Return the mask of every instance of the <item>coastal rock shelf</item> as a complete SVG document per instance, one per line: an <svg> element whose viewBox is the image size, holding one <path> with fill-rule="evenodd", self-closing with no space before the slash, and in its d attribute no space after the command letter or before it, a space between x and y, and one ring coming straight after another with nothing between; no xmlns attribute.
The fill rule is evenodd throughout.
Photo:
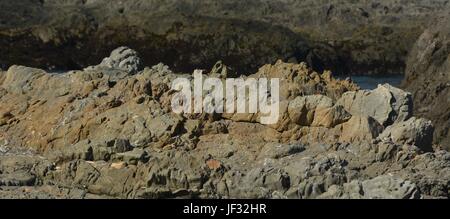
<svg viewBox="0 0 450 219"><path fill-rule="evenodd" d="M256 73L244 77L280 78L280 121L271 125L259 124L257 114L173 114L170 107L170 101L174 93L170 88L173 80L179 77L192 78L190 74L176 73L163 64L142 68L138 53L122 46L99 65L80 70L54 74L38 69L15 65L0 74L0 198L96 198L103 197L126 198L399 198L449 198L450 166L450 153L432 144L434 128L431 121L413 116L412 94L388 85L380 85L374 90L361 90L350 81L334 79L330 72L315 72L304 63L293 64L280 61L260 67ZM204 75L221 78L237 74L219 61L216 66Z"/></svg>

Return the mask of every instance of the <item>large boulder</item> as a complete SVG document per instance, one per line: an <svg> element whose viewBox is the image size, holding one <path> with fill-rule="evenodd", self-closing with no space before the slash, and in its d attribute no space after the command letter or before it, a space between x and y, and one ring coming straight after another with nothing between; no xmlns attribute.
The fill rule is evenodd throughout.
<svg viewBox="0 0 450 219"><path fill-rule="evenodd" d="M403 122L400 122L386 128L384 132L380 134L379 138L383 140L389 139L398 144L408 144L417 146L425 151L432 151L433 132L434 130L432 123L429 120L413 117L408 120Z"/></svg>
<svg viewBox="0 0 450 219"><path fill-rule="evenodd" d="M376 138L377 138L379 134L383 131L383 127L374 119L370 117L354 115L350 120L342 124L340 128L342 131L339 140L343 142L355 143L358 142L370 142Z"/></svg>
<svg viewBox="0 0 450 219"><path fill-rule="evenodd" d="M313 122L312 122L311 126L316 127L322 127L331 128L343 123L347 121L351 118L352 115L345 110L343 106L339 105L338 105L328 108L324 108L316 109L316 110Z"/></svg>
<svg viewBox="0 0 450 219"><path fill-rule="evenodd" d="M300 96L289 102L288 109L288 114L291 121L296 124L304 126L309 126L313 123L316 110L325 109L329 108L333 106L332 100L328 97L323 95L310 95L308 96Z"/></svg>
<svg viewBox="0 0 450 219"><path fill-rule="evenodd" d="M35 182L36 178L36 177L26 172L13 172L15 173L4 174L0 174L0 186L33 186Z"/></svg>
<svg viewBox="0 0 450 219"><path fill-rule="evenodd" d="M420 197L420 192L417 188L415 184L409 181L406 181L402 179L398 179L392 176L386 175L382 175L384 176L379 176L373 179L364 181L361 183L362 185L364 197L372 199L377 198L377 199L381 198L390 199L411 199Z"/></svg>
<svg viewBox="0 0 450 219"><path fill-rule="evenodd" d="M387 84L379 85L376 89L369 91L363 90L345 93L337 102L336 105L342 105L350 114L355 115L368 116L372 117L385 127L393 124L397 122L405 121L412 116L412 98L410 94Z"/></svg>
<svg viewBox="0 0 450 219"><path fill-rule="evenodd" d="M47 73L44 71L39 69L31 68L23 66L17 66L15 65L10 67L3 77L3 82L1 86L9 92L21 94L29 92L32 88L31 82L35 81L38 78L45 75Z"/></svg>
<svg viewBox="0 0 450 219"><path fill-rule="evenodd" d="M344 93L348 91L354 91L358 90L358 86L349 80L339 80L333 77L331 72L327 71L320 72L312 70L311 66L304 62L298 64L292 63L287 63L279 60L274 64L267 64L259 68L258 72L249 77L264 78L277 78L280 82L280 100L292 100L299 96L317 95L318 94L324 95L333 100L337 100Z"/></svg>

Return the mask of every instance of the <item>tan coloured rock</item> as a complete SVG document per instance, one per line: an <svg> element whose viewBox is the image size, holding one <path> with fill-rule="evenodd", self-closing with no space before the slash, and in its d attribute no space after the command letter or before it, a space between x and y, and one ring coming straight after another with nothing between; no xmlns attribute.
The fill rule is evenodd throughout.
<svg viewBox="0 0 450 219"><path fill-rule="evenodd" d="M397 122L405 121L412 116L412 99L410 94L392 86L387 84L383 85L380 85L375 89L371 91L364 90L353 92L348 92L342 95L342 97L337 101L336 105L342 105L347 111L353 115L369 116L377 120L381 125L387 126Z"/></svg>
<svg viewBox="0 0 450 219"><path fill-rule="evenodd" d="M322 108L316 109L313 122L312 122L311 126L316 127L321 127L332 128L347 121L351 118L351 114L348 113L342 106L338 105L328 108Z"/></svg>
<svg viewBox="0 0 450 219"><path fill-rule="evenodd" d="M409 120L395 124L386 128L383 133L380 134L379 138L383 140L391 140L395 143L400 144L405 144L418 146L420 148L425 151L433 151L432 145L434 128L430 120L423 119L419 119L415 117L409 118Z"/></svg>
<svg viewBox="0 0 450 219"><path fill-rule="evenodd" d="M290 100L294 99L298 96L316 95L319 94L324 95L334 100L338 99L342 94L348 91L354 91L358 89L356 85L348 81L341 80L337 80L330 76L329 71L323 74L313 71L303 62L299 64L285 63L280 60L273 65L265 65L259 69L257 73L250 76L253 77L280 78L280 100Z"/></svg>
<svg viewBox="0 0 450 219"><path fill-rule="evenodd" d="M370 142L376 138L383 131L383 127L374 119L370 117L359 116L357 115L353 115L350 120L340 125L342 131L339 140L343 142L355 143L356 142Z"/></svg>
<svg viewBox="0 0 450 219"><path fill-rule="evenodd" d="M317 110L329 108L333 106L332 100L326 96L320 95L312 95L308 96L300 96L289 102L288 111L289 117L293 123L304 126L309 126L313 123L315 114Z"/></svg>
<svg viewBox="0 0 450 219"><path fill-rule="evenodd" d="M144 70L135 75L115 70L75 71L56 75L20 66L11 68L8 80L22 87L1 85L3 91L0 100L2 111L13 115L6 124L0 127L0 172L7 177L8 182L25 182L22 176L33 176L38 184L33 191L42 198L42 186L50 185L51 189L68 188L78 188L69 197L164 198L316 198L331 193L330 197L356 197L360 190L339 189L347 183L358 180L349 186L355 188L367 179L392 172L420 187L420 192L431 197L448 197L447 185L450 179L448 168L448 152L424 153L413 146L402 146L395 142L374 140L384 128L370 116L353 115L350 119L344 104L333 105L333 101L353 85L349 82L336 81L327 73L322 75L306 69L304 65L280 63L263 67L259 75L268 74L282 78L285 82L279 122L273 125L263 125L258 122L260 114L249 114L250 119L238 119L224 115L190 114L175 115L171 112L170 103L173 93L170 89L171 81L178 77L192 78L190 75L172 73L166 66L161 64ZM389 197L388 189L400 188L399 195L414 191L411 186L401 187L402 181L383 180L367 187L371 197ZM24 193L17 190L0 186L0 198ZM416 132L404 127L400 136L414 137ZM400 101L390 104L390 109L400 109L406 105ZM37 154L31 150L23 150L21 146L34 148L46 153ZM400 99L393 89L387 89L396 100ZM395 120L391 130L403 123ZM382 102L374 96L374 103ZM380 115L376 110L368 112ZM14 76L13 71L20 72Z"/></svg>

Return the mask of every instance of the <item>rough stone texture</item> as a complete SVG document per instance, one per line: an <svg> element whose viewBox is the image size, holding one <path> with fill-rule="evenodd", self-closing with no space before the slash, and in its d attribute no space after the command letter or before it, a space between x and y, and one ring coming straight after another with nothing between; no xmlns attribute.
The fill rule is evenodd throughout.
<svg viewBox="0 0 450 219"><path fill-rule="evenodd" d="M202 0L173 0L163 1L129 0L118 3L107 0L83 1L49 0L2 0L0 6L4 10L0 15L0 47L3 51L0 55L1 65L7 67L14 64L19 64L36 67L80 69L86 66L96 64L114 48L126 44L133 48L138 48L144 59L146 65L150 66L162 61L178 71L190 71L194 68L211 68L219 58L242 73L253 73L261 64L272 63L279 59L286 61L306 61L317 70L330 69L334 72L374 74L397 73L403 72L405 58L410 48L426 26L431 16L449 7L448 0L414 0L406 1L388 0L374 1L358 0L354 1L336 0L321 2L314 0L293 1L289 0Z"/></svg>
<svg viewBox="0 0 450 219"><path fill-rule="evenodd" d="M432 145L434 128L433 127L431 121L424 119L418 119L413 117L408 120L403 122L398 123L388 127L379 137L382 139L388 139L393 141L399 144L406 144L415 145L425 151L432 151Z"/></svg>
<svg viewBox="0 0 450 219"><path fill-rule="evenodd" d="M281 81L280 97L282 102L279 123L265 126L258 121L259 114L174 114L169 107L175 91L170 89L171 81L180 76L192 80L192 75L175 73L162 63L131 75L126 69L105 70L97 69L51 74L42 70L14 65L1 75L0 115L3 121L0 126L0 198L311 198L449 198L450 156L448 152L431 147L428 121L414 118L404 121L409 116L401 116L410 106L405 92L384 86L371 91L358 91L358 87L349 81L336 80L327 72L320 74L308 68L306 64L289 64L281 62L261 67L258 72L247 77L278 77ZM370 102L383 106L355 113L352 109L365 109L354 101L348 109L341 99L352 95L365 100L371 93ZM234 73L223 65L212 70L212 74L218 77ZM384 130L391 138L380 138L379 134ZM387 110L395 116L386 116ZM385 122L383 127L376 118Z"/></svg>
<svg viewBox="0 0 450 219"><path fill-rule="evenodd" d="M111 52L111 55L103 60L99 65L88 68L85 70L92 70L111 69L115 69L125 71L131 74L134 74L143 69L143 64L137 52L127 47L119 47Z"/></svg>
<svg viewBox="0 0 450 219"><path fill-rule="evenodd" d="M382 132L383 128L376 120L371 117L353 115L350 120L342 125L342 132L340 136L340 140L344 142L353 142L370 141L378 136Z"/></svg>
<svg viewBox="0 0 450 219"><path fill-rule="evenodd" d="M340 198L353 198L376 199L414 199L421 198L420 192L418 190L417 186L409 181L405 181L388 175L383 175L372 179L363 181L354 181L347 183L340 187L335 186L331 187L328 191L320 196L322 198L336 198L337 195Z"/></svg>
<svg viewBox="0 0 450 219"><path fill-rule="evenodd" d="M429 119L432 121L436 129L434 133L434 142L439 143L443 147L447 147L450 143L450 63L450 32L448 27L450 24L450 11L439 16L436 20L421 36L410 52L407 64L406 77L403 83L406 89L412 93L414 97L414 111L415 115Z"/></svg>
<svg viewBox="0 0 450 219"><path fill-rule="evenodd" d="M377 120L378 122L386 127L395 123L407 120L412 116L412 98L410 94L387 84L380 85L375 89L371 91L361 90L363 91L349 92L347 93L337 101L337 105L342 105L349 112L354 115L370 116Z"/></svg>

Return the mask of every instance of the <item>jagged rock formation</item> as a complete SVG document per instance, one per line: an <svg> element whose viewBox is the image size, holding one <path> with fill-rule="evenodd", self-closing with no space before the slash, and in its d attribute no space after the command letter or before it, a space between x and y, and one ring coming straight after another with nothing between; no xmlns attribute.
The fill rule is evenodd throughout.
<svg viewBox="0 0 450 219"><path fill-rule="evenodd" d="M178 77L192 78L190 74L175 74L163 63L132 74L125 69L89 68L82 71L72 71L61 74L51 74L42 70L14 65L0 75L0 197L41 198L91 198L106 197L129 198L170 198L181 197L216 198L449 198L450 156L448 152L432 148L429 138L433 131L428 121L411 117L410 94L385 84L372 91L358 91L358 87L349 81L336 80L327 72L320 74L310 69L304 64L290 64L279 61L273 65L265 65L249 77L280 77L280 121L272 125L259 124L258 114L173 114L169 104L175 92L170 89L171 82ZM234 75L231 69L219 63L208 75L221 78L221 74ZM362 103L373 104L374 109L355 106ZM356 96L352 103L348 96Z"/></svg>
<svg viewBox="0 0 450 219"><path fill-rule="evenodd" d="M143 69L143 65L141 60L137 52L127 47L120 47L112 51L110 56L104 59L99 65L95 66L91 66L84 70L99 70L103 69L106 70L113 69L125 71L131 74L137 73Z"/></svg>
<svg viewBox="0 0 450 219"><path fill-rule="evenodd" d="M352 1L342 0L323 1L309 0L298 1L284 0L201 0L174 0L158 1L136 0L119 1L101 0L2 0L0 6L4 10L0 15L0 58L2 67L6 68L14 64L45 68L68 69L77 69L96 64L113 49L122 45L138 48L147 66L151 66L161 61L178 71L190 71L196 68L210 68L217 60L221 60L239 70L240 74L253 72L263 64L273 63L278 59L291 62L306 61L317 70L329 69L337 73L356 73L369 74L402 73L407 52L422 32L431 16L449 7L448 0L413 0L407 1L385 0L375 2L363 0Z"/></svg>
<svg viewBox="0 0 450 219"><path fill-rule="evenodd" d="M435 142L440 144L448 149L450 142L450 54L450 32L449 28L450 22L450 10L442 15L438 16L433 24L422 35L411 51L407 64L406 77L404 81L404 85L406 89L411 91L414 97L415 114L432 120L435 125L436 129L434 137Z"/></svg>

